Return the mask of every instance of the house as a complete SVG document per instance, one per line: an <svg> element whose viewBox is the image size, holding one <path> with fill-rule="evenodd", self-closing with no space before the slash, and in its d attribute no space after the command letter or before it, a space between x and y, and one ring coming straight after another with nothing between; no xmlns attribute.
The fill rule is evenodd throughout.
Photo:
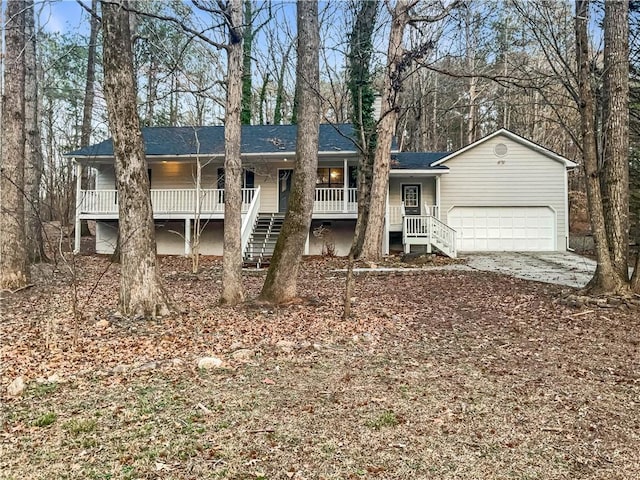
<svg viewBox="0 0 640 480"><path fill-rule="evenodd" d="M503 128L455 152L392 152L383 250L388 254L391 244L401 244L406 252L416 249L435 250L454 257L459 251L563 251L568 245L567 170L576 164ZM208 127L151 127L143 130L159 254L190 254L195 221L202 226L200 254L222 255L224 204L224 126ZM242 246L246 259L260 262L272 252L288 202L295 155L296 125L242 126L243 196ZM330 250L341 256L348 254L357 216L357 152L352 141L353 126L322 124L320 128L318 173L312 222L305 251L308 255ZM111 139L67 154L76 164L78 181L76 223L84 219L96 220L96 252L109 254L116 246L118 220L118 193L115 186L113 149ZM84 168L96 169L96 186L94 190L81 190L79 180ZM76 251L80 243L80 228L76 228Z"/></svg>

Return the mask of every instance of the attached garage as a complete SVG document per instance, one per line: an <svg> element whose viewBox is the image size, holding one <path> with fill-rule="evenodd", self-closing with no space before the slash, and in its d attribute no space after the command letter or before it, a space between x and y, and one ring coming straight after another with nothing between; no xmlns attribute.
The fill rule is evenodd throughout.
<svg viewBox="0 0 640 480"><path fill-rule="evenodd" d="M555 242L555 213L550 207L453 207L448 216L450 226L457 232L457 249L461 251L552 251L556 249Z"/></svg>
<svg viewBox="0 0 640 480"><path fill-rule="evenodd" d="M485 251L562 251L566 249L568 240L567 169L575 167L574 163L536 144L505 130L500 130L434 163L447 166L450 171L441 177L436 193L439 200L441 220L456 231L457 249L462 252Z"/></svg>

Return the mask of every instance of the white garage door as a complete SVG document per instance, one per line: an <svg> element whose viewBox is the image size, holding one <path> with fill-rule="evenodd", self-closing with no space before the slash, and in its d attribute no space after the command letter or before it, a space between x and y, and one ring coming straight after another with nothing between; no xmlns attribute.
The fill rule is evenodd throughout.
<svg viewBox="0 0 640 480"><path fill-rule="evenodd" d="M457 232L457 249L463 251L555 251L555 212L547 207L454 207L448 214L448 223Z"/></svg>

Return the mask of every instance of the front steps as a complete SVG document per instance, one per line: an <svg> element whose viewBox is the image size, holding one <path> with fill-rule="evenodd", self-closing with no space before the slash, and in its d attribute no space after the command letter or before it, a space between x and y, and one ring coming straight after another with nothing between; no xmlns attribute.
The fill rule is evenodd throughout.
<svg viewBox="0 0 640 480"><path fill-rule="evenodd" d="M244 263L250 265L254 265L259 268L264 265L268 265L271 258L284 221L284 213L272 213L268 214L259 214L257 218L250 238L244 253Z"/></svg>

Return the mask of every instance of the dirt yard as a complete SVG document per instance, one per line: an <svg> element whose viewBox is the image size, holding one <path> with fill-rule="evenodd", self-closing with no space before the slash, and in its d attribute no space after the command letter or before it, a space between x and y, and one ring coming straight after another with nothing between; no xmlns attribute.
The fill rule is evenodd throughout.
<svg viewBox="0 0 640 480"><path fill-rule="evenodd" d="M640 479L640 312L619 308L572 309L555 301L569 289L482 272L405 270L404 274L360 275L357 281L353 320L341 320L343 279L339 260L307 260L299 283L305 302L275 309L251 303L232 309L218 307L221 265L217 259L204 259L202 273L192 276L187 259L162 258L163 276L178 313L160 321L126 320L117 315L118 269L103 257L79 256L74 267L78 288L75 303L69 265L38 266L33 287L3 298L0 324L2 419L0 426L0 477L4 479L396 479ZM248 297L257 297L265 273L246 274ZM8 397L6 386L20 375L27 385L21 396ZM203 357L218 357L224 364L206 369L196 367Z"/></svg>

